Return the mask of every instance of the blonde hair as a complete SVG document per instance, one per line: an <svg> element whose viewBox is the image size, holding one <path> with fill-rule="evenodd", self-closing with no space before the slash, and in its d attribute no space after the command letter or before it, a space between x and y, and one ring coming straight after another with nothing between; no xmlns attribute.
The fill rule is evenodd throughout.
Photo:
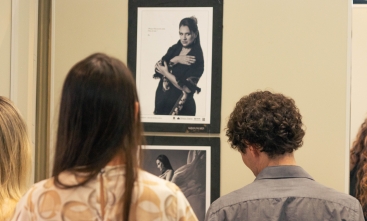
<svg viewBox="0 0 367 221"><path fill-rule="evenodd" d="M12 214L16 204L26 190L29 182L29 176L31 161L30 145L25 122L23 120L19 112L15 107L10 100L4 97L0 96L0 220L8 218Z"/></svg>

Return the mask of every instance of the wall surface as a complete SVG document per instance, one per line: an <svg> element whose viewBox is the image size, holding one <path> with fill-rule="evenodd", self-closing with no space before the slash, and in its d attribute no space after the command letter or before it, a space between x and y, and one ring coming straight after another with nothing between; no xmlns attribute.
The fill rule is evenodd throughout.
<svg viewBox="0 0 367 221"><path fill-rule="evenodd" d="M51 132L51 147L54 146L54 134L56 130L59 103L62 86L66 75L72 66L78 61L95 52L103 52L120 59L126 63L127 59L127 30L128 26L127 15L127 1L115 0L102 1L94 0L67 0L57 1L53 0L52 5L52 28L51 69L51 105L50 109L51 113ZM52 162L53 149L51 148L51 155L50 159Z"/></svg>
<svg viewBox="0 0 367 221"><path fill-rule="evenodd" d="M12 22L11 69L10 98L19 109L28 127L32 143L34 144L35 140L35 115L36 101L37 53L37 39L38 17L38 1L34 0L22 1L16 0L12 2Z"/></svg>
<svg viewBox="0 0 367 221"><path fill-rule="evenodd" d="M118 0L100 1L80 0L76 1L70 0L65 0L61 1L52 1L52 30L52 49L51 54L52 64L51 95L53 104L51 104L51 111L56 113L58 106L62 85L66 75L70 68L78 61L95 52L103 52L116 57L126 62L127 50L127 2ZM51 122L55 124L57 113L51 116Z"/></svg>
<svg viewBox="0 0 367 221"><path fill-rule="evenodd" d="M225 130L227 120L236 102L244 95L257 90L269 90L282 93L293 98L301 111L307 129L303 147L295 153L297 162L303 167L318 181L340 191L347 191L346 178L347 170L346 153L349 130L347 115L349 110L348 101L348 80L349 72L348 49L348 26L350 6L348 2L331 0L291 1L282 0L278 1L233 1L227 0L224 5L223 64L221 138L221 196L254 181L254 176L243 164L239 153L231 149L226 141ZM127 1L113 0L106 1L90 0L69 0L57 1L53 0L52 69L52 105L51 128L55 128L56 119L61 87L66 74L75 62L94 52L101 51L117 57L126 62L127 57Z"/></svg>
<svg viewBox="0 0 367 221"><path fill-rule="evenodd" d="M345 154L347 135L346 116L348 55L348 1L286 1L225 1L224 14L224 22L222 116L222 128L224 128L229 115L237 101L241 96L257 90L268 89L275 92L283 93L293 98L300 110L307 129L304 144L296 153L296 157L298 164L305 168L317 181L340 191L345 191L346 187L345 182L346 161ZM245 168L238 153L229 149L224 132L222 135L221 195L227 193L252 181L254 177L250 171Z"/></svg>
<svg viewBox="0 0 367 221"><path fill-rule="evenodd" d="M367 116L367 104L366 100L367 96L367 33L367 5L354 5L352 13L352 68L351 91L351 142L353 142L357 134L359 128L362 123Z"/></svg>
<svg viewBox="0 0 367 221"><path fill-rule="evenodd" d="M7 0L0 0L0 57L0 96L4 96L9 98L10 94L10 65L11 43L11 1Z"/></svg>
<svg viewBox="0 0 367 221"><path fill-rule="evenodd" d="M37 7L38 5L36 0L22 1L12 1L0 0L0 68L0 95L10 98L20 111L23 117L26 122L33 141L34 135L35 108L36 76L37 41Z"/></svg>
<svg viewBox="0 0 367 221"><path fill-rule="evenodd" d="M16 0L0 0L0 95L10 98L19 110L28 127L28 130L33 148L35 141L35 126L36 88L36 73L37 51L37 22L38 0L32 0L24 1ZM34 147L33 154L34 156Z"/></svg>

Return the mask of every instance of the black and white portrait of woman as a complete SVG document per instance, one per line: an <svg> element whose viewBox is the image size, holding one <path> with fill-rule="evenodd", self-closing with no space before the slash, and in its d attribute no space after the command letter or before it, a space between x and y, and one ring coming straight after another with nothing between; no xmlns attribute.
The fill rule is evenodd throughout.
<svg viewBox="0 0 367 221"><path fill-rule="evenodd" d="M175 147L159 146L148 146L143 150L144 158L143 169L161 178L174 183L180 188L192 207L199 220L204 220L206 212L210 203L210 177L206 175L210 174L210 165L208 165L210 161L210 147L194 147L184 146L180 147L174 146Z"/></svg>
<svg viewBox="0 0 367 221"><path fill-rule="evenodd" d="M194 98L194 93L200 93L201 89L197 85L201 76L204 71L204 61L202 49L200 43L200 37L196 17L189 17L181 20L179 24L179 32L180 40L168 49L167 53L156 64L154 78L160 79L156 92L155 99L155 104L154 115L176 115L195 116L196 112L196 104Z"/></svg>
<svg viewBox="0 0 367 221"><path fill-rule="evenodd" d="M210 116L212 67L212 39L213 13L212 8L207 7L191 8L138 8L138 22L136 72L136 79L142 112L142 122L176 123L210 123Z"/></svg>

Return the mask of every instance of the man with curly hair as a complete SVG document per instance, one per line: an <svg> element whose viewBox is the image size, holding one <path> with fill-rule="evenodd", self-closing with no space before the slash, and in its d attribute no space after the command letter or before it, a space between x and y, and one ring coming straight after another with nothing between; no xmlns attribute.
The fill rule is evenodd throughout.
<svg viewBox="0 0 367 221"><path fill-rule="evenodd" d="M240 152L243 162L253 173L256 177L254 182L240 189L221 197L210 206L206 216L206 221L233 220L252 220L256 221L271 220L282 221L295 220L299 221L308 220L349 220L364 221L363 213L360 203L353 197L326 187L314 181L308 173L296 164L294 151L302 146L305 133L303 128L302 117L293 99L267 91L258 91L243 97L238 101L228 121L226 133L232 148Z"/></svg>

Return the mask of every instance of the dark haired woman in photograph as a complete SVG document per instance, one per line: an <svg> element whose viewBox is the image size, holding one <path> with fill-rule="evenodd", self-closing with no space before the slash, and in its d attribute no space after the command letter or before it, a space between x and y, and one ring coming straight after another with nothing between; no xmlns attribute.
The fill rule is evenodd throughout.
<svg viewBox="0 0 367 221"><path fill-rule="evenodd" d="M37 183L26 193L18 204L13 220L35 220L39 221L80 220L106 221L149 220L197 220L192 209L183 194L175 184L159 178L145 171L140 168L141 146L143 142L143 131L141 123L138 98L134 80L128 68L120 60L100 53L96 53L82 60L73 66L66 77L62 90L54 160L52 178Z"/></svg>
<svg viewBox="0 0 367 221"><path fill-rule="evenodd" d="M159 177L166 180L171 181L172 178L174 174L174 171L167 156L162 154L163 155L159 155L156 160L157 168L160 170L161 174Z"/></svg>
<svg viewBox="0 0 367 221"><path fill-rule="evenodd" d="M180 40L174 45L168 49L167 53L163 56L161 60L156 63L154 78L159 78L160 80L156 91L155 102L155 106L154 115L180 115L195 116L196 112L196 104L194 98L194 92L200 93L201 89L197 85L198 82L204 71L204 61L202 49L200 43L200 38L197 24L197 20L195 17L183 18L179 24L179 30Z"/></svg>
<svg viewBox="0 0 367 221"><path fill-rule="evenodd" d="M356 138L350 151L350 195L356 197L360 202L362 206L364 214L365 220L367 220L367 117L360 127Z"/></svg>

